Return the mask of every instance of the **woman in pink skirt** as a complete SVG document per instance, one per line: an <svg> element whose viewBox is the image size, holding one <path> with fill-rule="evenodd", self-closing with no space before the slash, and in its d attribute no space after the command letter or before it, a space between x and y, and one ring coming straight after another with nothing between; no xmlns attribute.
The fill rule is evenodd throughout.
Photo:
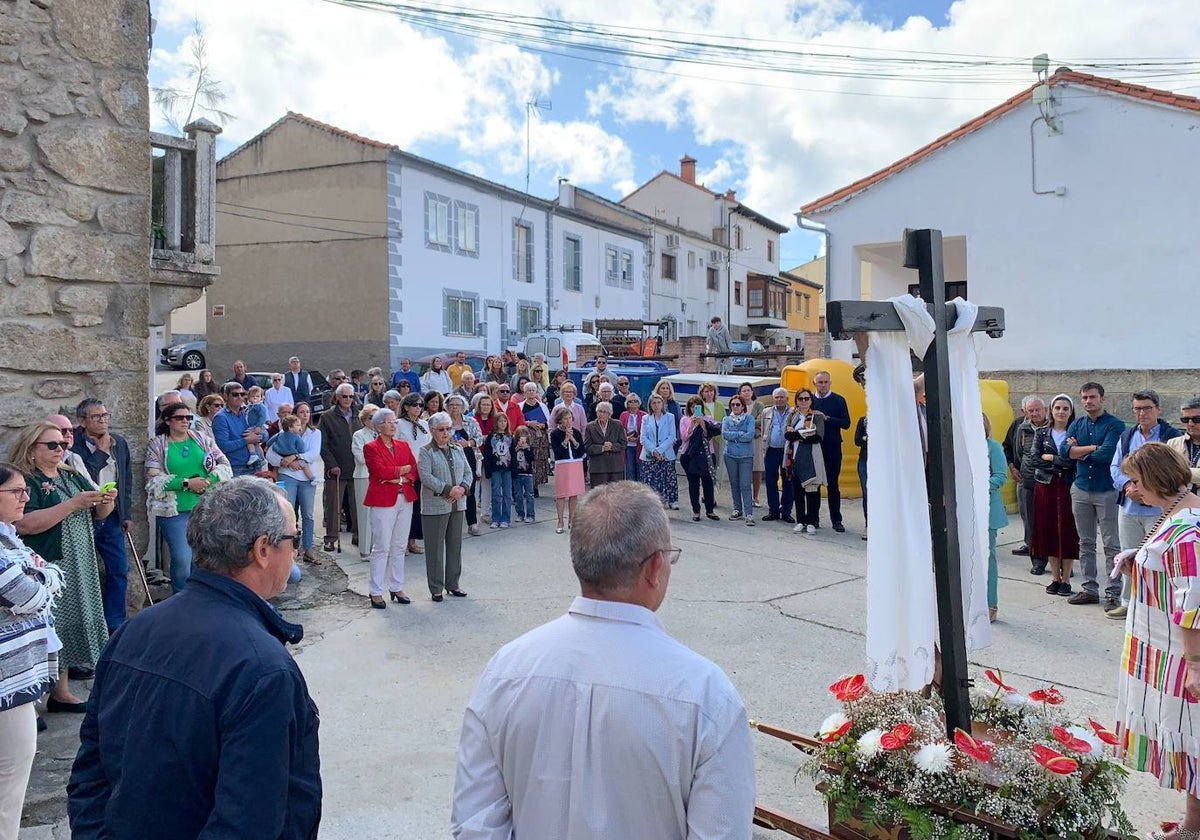
<svg viewBox="0 0 1200 840"><path fill-rule="evenodd" d="M558 412L555 418L556 427L549 437L555 464L555 480L556 502L558 520L556 532L561 535L564 531L564 507L569 506L570 518L574 516L578 499L585 491L584 483L583 462L584 453L581 433L574 428L574 417L572 411L564 410Z"/></svg>

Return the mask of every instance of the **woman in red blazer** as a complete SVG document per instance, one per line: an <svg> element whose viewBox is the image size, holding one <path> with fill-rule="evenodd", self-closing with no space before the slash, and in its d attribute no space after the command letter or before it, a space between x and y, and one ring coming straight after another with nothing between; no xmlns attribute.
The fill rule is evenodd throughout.
<svg viewBox="0 0 1200 840"><path fill-rule="evenodd" d="M414 483L417 476L417 461L407 442L396 439L396 414L388 409L381 409L370 419L379 437L364 446L363 453L369 477L363 504L369 511L373 540L370 556L370 577L369 588L371 607L378 609L387 608L383 597L386 575L387 588L393 601L408 605L412 600L403 592L405 554L413 511L413 503L418 498Z"/></svg>

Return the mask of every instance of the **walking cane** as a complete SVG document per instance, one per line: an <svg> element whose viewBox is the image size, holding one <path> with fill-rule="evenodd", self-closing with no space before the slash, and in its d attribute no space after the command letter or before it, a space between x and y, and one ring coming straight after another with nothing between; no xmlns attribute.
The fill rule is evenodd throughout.
<svg viewBox="0 0 1200 840"><path fill-rule="evenodd" d="M144 569L131 536L127 531L125 535L129 547L134 559L134 563L136 567L150 606L154 606L154 603Z"/></svg>
<svg viewBox="0 0 1200 840"><path fill-rule="evenodd" d="M335 488L336 506L335 515L336 541L336 550L338 554L342 554L341 535L342 530L341 521L343 498L340 489L340 469L339 472L335 477Z"/></svg>

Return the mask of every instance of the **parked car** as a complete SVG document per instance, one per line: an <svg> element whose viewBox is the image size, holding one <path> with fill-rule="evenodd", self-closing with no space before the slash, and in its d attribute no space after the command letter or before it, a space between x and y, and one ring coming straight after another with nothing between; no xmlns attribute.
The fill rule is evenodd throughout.
<svg viewBox="0 0 1200 840"><path fill-rule="evenodd" d="M173 368L194 371L203 370L206 366L207 341L203 339L174 345L161 350L160 355L161 363Z"/></svg>
<svg viewBox="0 0 1200 840"><path fill-rule="evenodd" d="M414 361L416 372L420 375L429 370L435 355L440 355L442 359L444 368L454 362L457 351L448 351L437 354L430 354L419 358ZM482 369L488 354L474 351L469 351L465 353L467 363L477 375Z"/></svg>
<svg viewBox="0 0 1200 840"><path fill-rule="evenodd" d="M732 362L733 368L766 369L770 368L770 361L764 356L746 356L744 357L733 357ZM736 341L731 342L732 351L741 353L758 354L766 352L764 346L756 340Z"/></svg>
<svg viewBox="0 0 1200 840"><path fill-rule="evenodd" d="M324 396L332 389L326 378L317 370L307 369L313 383L313 389L307 402L312 410L314 421L324 410ZM255 379L258 385L265 390L271 388L273 372L250 371L246 374Z"/></svg>
<svg viewBox="0 0 1200 840"><path fill-rule="evenodd" d="M577 350L578 346L591 346L602 347L601 341L593 334L576 330L543 330L529 334L520 348L531 360L536 353L543 354L552 372L563 367L562 350L567 350L569 366L578 364Z"/></svg>

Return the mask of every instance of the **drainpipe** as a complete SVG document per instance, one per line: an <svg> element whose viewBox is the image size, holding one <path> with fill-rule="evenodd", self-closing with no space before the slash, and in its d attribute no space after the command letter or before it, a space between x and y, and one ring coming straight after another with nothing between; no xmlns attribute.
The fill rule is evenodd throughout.
<svg viewBox="0 0 1200 840"><path fill-rule="evenodd" d="M825 241L825 277L824 281L826 300L828 304L831 287L831 266L832 262L831 243L831 233L826 225L813 223L804 218L802 212L796 212L795 217L798 227L805 230L822 234ZM823 342L824 346L824 356L830 359L832 350L831 343L831 336L828 329L828 323L826 319Z"/></svg>
<svg viewBox="0 0 1200 840"><path fill-rule="evenodd" d="M554 235L553 223L555 216L556 204L550 203L547 208L546 215L546 235L547 239L546 254L546 309L545 322L543 326L548 327L551 322L551 315L554 291L553 272Z"/></svg>

